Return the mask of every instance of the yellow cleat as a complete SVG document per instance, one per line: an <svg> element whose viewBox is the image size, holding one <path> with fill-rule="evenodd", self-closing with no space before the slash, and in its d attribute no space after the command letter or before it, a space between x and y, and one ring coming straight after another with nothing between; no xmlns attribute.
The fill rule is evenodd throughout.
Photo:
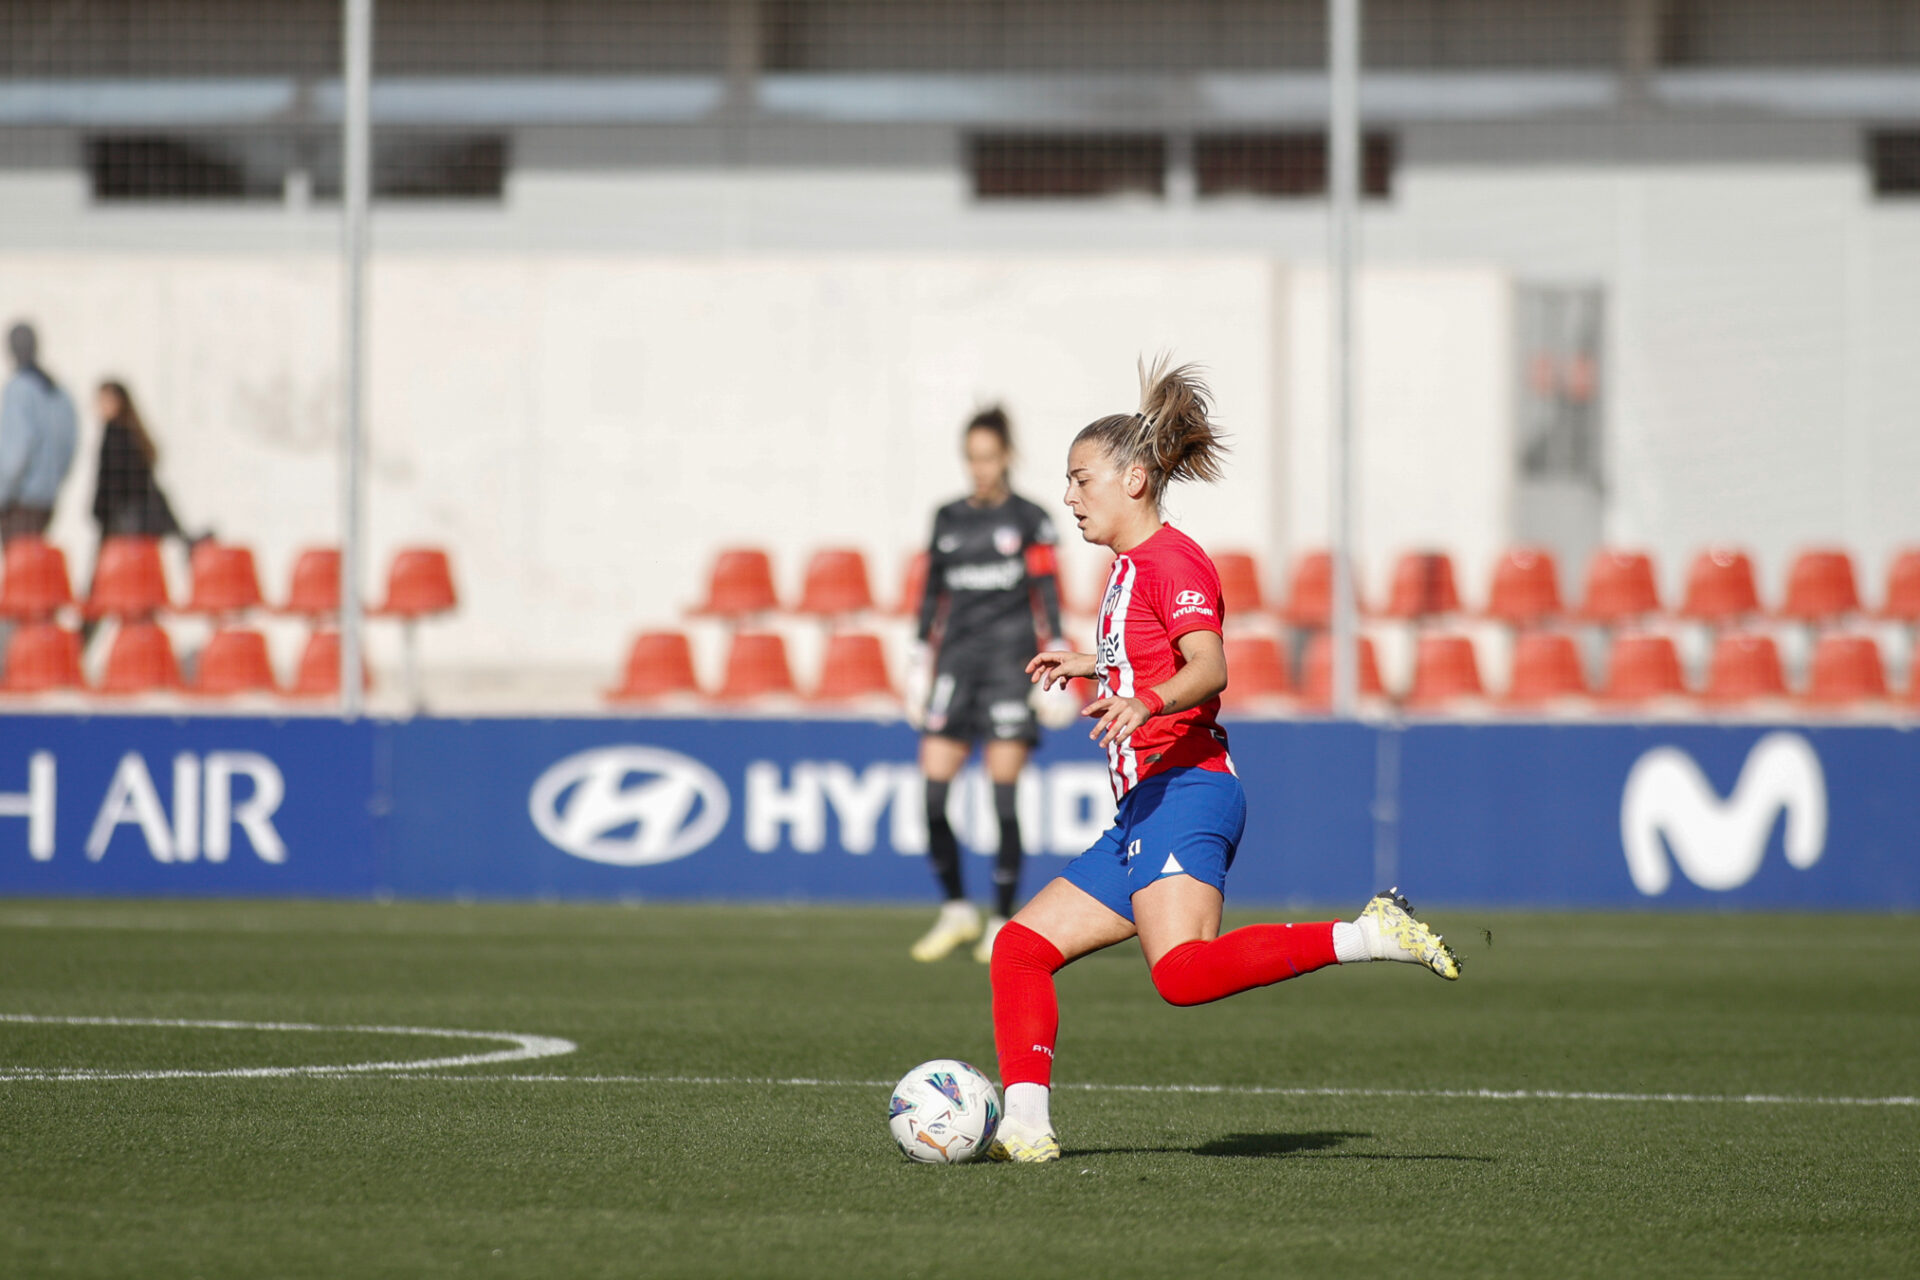
<svg viewBox="0 0 1920 1280"><path fill-rule="evenodd" d="M1355 922L1365 936L1373 960L1391 960L1420 964L1448 980L1458 980L1461 965L1457 956L1441 937L1413 915L1410 905L1395 887L1372 898Z"/></svg>
<svg viewBox="0 0 1920 1280"><path fill-rule="evenodd" d="M959 901L945 904L931 929L912 945L910 955L918 962L933 962L942 959L959 947L980 938L983 928L980 913L971 902Z"/></svg>
<svg viewBox="0 0 1920 1280"><path fill-rule="evenodd" d="M1057 1161L1062 1157L1058 1142L1052 1131L1024 1132L1013 1128L1003 1122L988 1150L989 1158L996 1161L1020 1163L1040 1163Z"/></svg>

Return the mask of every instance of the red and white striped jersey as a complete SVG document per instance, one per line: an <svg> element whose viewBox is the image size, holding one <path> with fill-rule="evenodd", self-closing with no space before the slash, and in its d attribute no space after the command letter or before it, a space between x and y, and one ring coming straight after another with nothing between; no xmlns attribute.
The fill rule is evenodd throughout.
<svg viewBox="0 0 1920 1280"><path fill-rule="evenodd" d="M1224 613L1221 587L1215 566L1193 538L1165 524L1158 532L1114 561L1099 613L1096 663L1101 695L1132 696L1165 682L1186 664L1175 641L1195 630L1221 631ZM1110 778L1116 801L1147 777L1171 768L1195 767L1232 773L1226 732L1218 723L1218 697L1189 709L1148 719L1126 742L1108 745Z"/></svg>

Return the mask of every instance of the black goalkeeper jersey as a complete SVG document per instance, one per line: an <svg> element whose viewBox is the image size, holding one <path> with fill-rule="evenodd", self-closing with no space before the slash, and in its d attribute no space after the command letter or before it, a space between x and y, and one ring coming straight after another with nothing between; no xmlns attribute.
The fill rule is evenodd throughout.
<svg viewBox="0 0 1920 1280"><path fill-rule="evenodd" d="M1036 652L1042 631L1046 640L1061 635L1060 606L1054 555L1055 533L1052 522L1036 504L1013 494L999 506L979 507L962 498L937 510L930 544L927 583L919 614L919 638L938 642L940 669L987 666L1016 661L1021 665Z"/></svg>

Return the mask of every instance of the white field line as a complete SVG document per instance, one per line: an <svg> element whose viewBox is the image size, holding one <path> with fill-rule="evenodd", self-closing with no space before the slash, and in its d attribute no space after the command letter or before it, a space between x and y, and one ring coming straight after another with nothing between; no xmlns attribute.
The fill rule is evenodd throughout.
<svg viewBox="0 0 1920 1280"><path fill-rule="evenodd" d="M614 1074L443 1074L448 1069L542 1059L576 1052L577 1045L564 1039L515 1033L409 1027L205 1020L83 1017L0 1014L0 1022L89 1026L379 1034L506 1042L513 1047L483 1053L405 1061L200 1070L118 1071L0 1067L0 1081L92 1081L290 1077L329 1078L364 1077L479 1083L884 1089L893 1081L824 1078ZM1920 1107L1920 1096L1864 1097L1768 1094L1655 1093L1536 1089L1409 1089L1357 1087L1061 1082L1057 1088L1082 1092L1299 1098L1357 1098L1518 1102L1543 1101L1852 1107L1859 1108Z"/></svg>
<svg viewBox="0 0 1920 1280"><path fill-rule="evenodd" d="M274 1033L315 1033L389 1035L504 1043L510 1046L485 1052L409 1060L297 1066L114 1071L77 1068L0 1067L0 1081L209 1079L321 1076L437 1070L529 1061L573 1053L578 1047L566 1039L517 1033L438 1028L212 1020L0 1014L0 1023L111 1027L144 1027L250 1031Z"/></svg>
<svg viewBox="0 0 1920 1280"><path fill-rule="evenodd" d="M1920 1107L1920 1096L1853 1097L1752 1094L1641 1093L1612 1091L1462 1089L1408 1089L1345 1087L1290 1087L1247 1085L1173 1084L1154 1085L1066 1082L1055 1085L1057 1089L1089 1092L1176 1095L1186 1094L1299 1098L1359 1098L1490 1101L1547 1101L1831 1106L1836 1107ZM741 1077L642 1075L571 1075L547 1074L397 1075L393 1077L443 1081L567 1084L890 1089L893 1080L843 1080L803 1077Z"/></svg>

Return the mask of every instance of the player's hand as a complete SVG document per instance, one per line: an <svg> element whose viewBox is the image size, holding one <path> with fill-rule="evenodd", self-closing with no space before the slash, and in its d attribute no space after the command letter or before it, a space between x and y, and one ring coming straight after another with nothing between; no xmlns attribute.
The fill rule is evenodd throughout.
<svg viewBox="0 0 1920 1280"><path fill-rule="evenodd" d="M1091 678L1097 673L1094 656L1061 649L1051 649L1035 655L1024 668L1032 681L1047 690L1076 678Z"/></svg>
<svg viewBox="0 0 1920 1280"><path fill-rule="evenodd" d="M933 676L933 657L931 648L926 642L917 642L910 651L903 679L903 706L905 718L910 726L917 731L924 731L927 707L931 692Z"/></svg>
<svg viewBox="0 0 1920 1280"><path fill-rule="evenodd" d="M1081 713L1084 717L1097 718L1098 722L1088 735L1101 747L1124 742L1151 716L1146 703L1135 697L1107 696L1096 700L1085 707Z"/></svg>

